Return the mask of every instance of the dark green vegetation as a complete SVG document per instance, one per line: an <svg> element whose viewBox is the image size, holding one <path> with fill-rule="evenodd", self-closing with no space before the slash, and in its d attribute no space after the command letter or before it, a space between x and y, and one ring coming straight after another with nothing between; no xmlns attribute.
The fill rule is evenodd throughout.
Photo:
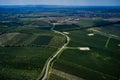
<svg viewBox="0 0 120 80"><path fill-rule="evenodd" d="M53 74L52 73L49 79L50 80L68 80L66 79L65 79Z"/></svg>
<svg viewBox="0 0 120 80"><path fill-rule="evenodd" d="M106 21L101 19L84 19L86 20L81 20L76 23L78 25L82 27L89 27L97 25L103 25L109 23L110 23L110 21Z"/></svg>
<svg viewBox="0 0 120 80"><path fill-rule="evenodd" d="M40 74L42 71L45 64L48 59L52 57L55 52L66 42L66 38L59 34L54 33L50 28L54 26L50 23L62 22L64 23L60 25L56 25L54 29L60 31L69 31L70 34L68 35L71 39L71 41L68 47L90 47L90 51L81 51L77 49L68 49L63 52L58 58L53 66L54 69L64 72L68 74L74 75L78 77L83 78L87 80L117 80L120 76L120 58L119 60L120 52L120 47L117 45L120 44L120 41L111 38L106 48L105 49L105 45L108 39L109 38L104 36L94 33L96 32L84 30L79 30L80 28L84 28L88 27L97 26L100 28L94 28L95 29L102 32L113 34L119 36L120 26L119 24L110 25L108 26L104 26L106 24L110 23L112 22L108 20L102 20L102 18L120 18L120 9L115 7L95 7L97 8L91 7L77 7L71 8L73 7L51 6L0 6L0 80L34 80L41 76ZM52 73L49 79L52 80L66 80L61 77L56 75ZM96 34L92 36L87 35L91 33ZM99 26L100 25L104 25L102 26L100 27ZM78 31L75 30L78 29Z"/></svg>
<svg viewBox="0 0 120 80"><path fill-rule="evenodd" d="M36 37L38 38L36 39L31 43L34 45L48 45L48 44L52 38L51 36L38 36L40 37Z"/></svg>
<svg viewBox="0 0 120 80"><path fill-rule="evenodd" d="M64 44L65 40L65 38L60 35L54 34L51 32L42 31L40 30L42 32L38 33L31 33L33 34L25 33L20 33L10 39L6 40L7 38L11 38L11 35L7 35L7 37L2 37L4 36L6 35L2 34L4 35L0 38L0 40L5 40L7 41L3 43L0 48L0 79L3 80L8 80L6 79L13 80L33 80L37 79L41 72L45 64L45 63L49 57L50 57L56 52L58 47L60 47ZM14 35L15 33L11 34ZM43 32L42 33L42 34L39 33ZM61 40L61 41L59 40L60 38ZM56 41L55 43L53 42ZM8 34L10 34L9 32ZM4 39L1 39L2 38Z"/></svg>
<svg viewBox="0 0 120 80"><path fill-rule="evenodd" d="M94 49L91 51L86 52L88 51L83 52L85 51L73 50L67 50L63 52L60 58L61 59L58 59L54 66L55 69L58 69L67 73L69 73L85 79L88 80L118 80L119 78L120 72L119 74L119 69L120 65L119 60L117 60L113 57L111 57L108 53L107 55L104 51L104 54L102 50L101 52L99 51L98 53L98 49L96 52ZM119 56L118 54L117 56Z"/></svg>
<svg viewBox="0 0 120 80"><path fill-rule="evenodd" d="M77 49L68 49L64 51L56 62L53 68L57 69L70 74L83 78L87 80L117 80L119 79L120 71L119 69L120 65L120 58L119 60L120 53L119 55L120 49L118 45L120 42L119 40L111 39L110 40L110 41L107 48L105 48L106 40L107 42L108 37L103 36L90 31L82 30L78 30L80 31L73 31L69 32L70 34L71 41L69 45L71 47L89 47L90 49L90 51L81 51ZM92 36L88 36L89 33L93 33L96 35Z"/></svg>
<svg viewBox="0 0 120 80"><path fill-rule="evenodd" d="M115 25L110 25L105 27L101 27L99 30L103 32L107 32L106 33L115 35L119 36L120 34L120 24L113 24Z"/></svg>
<svg viewBox="0 0 120 80"><path fill-rule="evenodd" d="M75 24L63 24L61 25L56 25L54 29L56 30L63 31L71 30L74 29L79 28L81 27Z"/></svg>
<svg viewBox="0 0 120 80"><path fill-rule="evenodd" d="M111 35L112 33L116 34L114 33L118 34L120 29L119 28L120 21L114 21L116 22L101 19L85 19L78 21L74 22L74 24L71 23L70 25L70 23L64 24L55 25L55 29L54 27L55 30L64 31L72 31L81 30L93 28L98 28L98 31L100 28L102 32L102 29L107 31L108 32L112 32ZM51 29L49 28L51 27L46 27L41 29L47 30ZM108 31L106 30L107 28L108 26ZM117 32L115 32L116 29Z"/></svg>
<svg viewBox="0 0 120 80"><path fill-rule="evenodd" d="M23 25L27 25L35 27L47 27L51 25L48 21L40 19L41 18L21 18L19 19L20 21Z"/></svg>
<svg viewBox="0 0 120 80"><path fill-rule="evenodd" d="M40 20L39 18L29 18L31 19L27 18L21 18L14 20L15 19L10 20L0 21L0 34L2 34L16 31L17 32L21 30L24 31L22 30L28 29L32 29L38 27L46 27L51 26L51 24L44 20Z"/></svg>
<svg viewBox="0 0 120 80"><path fill-rule="evenodd" d="M2 26L0 26L0 34L1 34L12 31L12 30L16 28L14 27Z"/></svg>
<svg viewBox="0 0 120 80"><path fill-rule="evenodd" d="M69 46L74 47L83 47L81 46L85 47L83 46L97 47L101 47L102 48L105 44L107 39L108 38L103 36L93 33L95 32L88 32L84 30L80 30L82 31L74 31L70 32L71 41L69 45ZM93 36L88 36L88 34L90 34L92 33L95 35ZM98 44L98 42L99 42L99 43Z"/></svg>
<svg viewBox="0 0 120 80"><path fill-rule="evenodd" d="M40 71L41 72L46 61L51 55L55 53L56 49L52 48L42 47L0 47L0 79L3 80L9 80L7 79L12 80L34 80L40 75Z"/></svg>
<svg viewBox="0 0 120 80"><path fill-rule="evenodd" d="M118 24L105 25L103 24L108 24L113 22L111 21L99 19L91 19L93 20L89 19L84 19L86 20L81 20L76 23L78 25L81 27L90 27L94 26L98 27L94 29L97 29L99 31L104 32L108 34L111 34L119 36L120 34L120 24L116 23ZM101 26L98 25L103 25Z"/></svg>
<svg viewBox="0 0 120 80"><path fill-rule="evenodd" d="M1 25L0 30L1 33L0 38L0 76L0 80L33 80L37 79L40 75L45 64L49 57L51 57L57 50L60 47L65 43L65 37L61 36L63 35L55 34L55 33L51 31L46 31L39 28L42 27L46 27L50 26L50 24L43 20L41 20L38 18L34 19L36 18L27 19L29 18L19 18L17 22L21 23L23 25L18 24L14 24L14 22L5 22L0 24Z"/></svg>

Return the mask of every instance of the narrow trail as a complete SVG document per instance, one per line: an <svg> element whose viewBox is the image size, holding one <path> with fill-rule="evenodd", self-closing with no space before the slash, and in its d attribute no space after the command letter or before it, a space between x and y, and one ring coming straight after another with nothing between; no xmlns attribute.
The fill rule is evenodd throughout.
<svg viewBox="0 0 120 80"><path fill-rule="evenodd" d="M51 30L58 34L60 34L66 37L67 42L53 55L47 62L45 68L44 72L42 76L42 79L36 79L39 80L46 80L49 72L50 65L59 54L61 54L64 49L66 49L66 48L70 41L70 38L65 34L61 32L54 30L55 24L53 24L53 28L52 26Z"/></svg>
<svg viewBox="0 0 120 80"><path fill-rule="evenodd" d="M110 41L111 37L108 37L107 42L106 40L105 48L107 48Z"/></svg>

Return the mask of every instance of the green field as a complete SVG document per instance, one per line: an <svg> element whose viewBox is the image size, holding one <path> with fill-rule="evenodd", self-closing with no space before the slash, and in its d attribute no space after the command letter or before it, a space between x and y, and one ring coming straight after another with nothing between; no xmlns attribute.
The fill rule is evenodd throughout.
<svg viewBox="0 0 120 80"><path fill-rule="evenodd" d="M101 19L83 19L85 20L81 20L77 22L76 23L76 24L82 27L91 27L97 25L102 25L108 23L110 23L110 21L106 21Z"/></svg>
<svg viewBox="0 0 120 80"><path fill-rule="evenodd" d="M9 32L6 32L1 35L0 36L0 71L0 80L34 80L38 78L40 76L45 64L49 57L51 57L57 50L60 47L65 43L65 37L61 36L63 35L55 34L55 33L51 31L47 31L36 28L30 27L32 28L29 28L24 26L22 27L17 27L13 30Z"/></svg>
<svg viewBox="0 0 120 80"><path fill-rule="evenodd" d="M20 33L20 34L12 38L12 39L8 41L3 45L26 45L21 43L25 43L23 42L28 39L33 35L25 34Z"/></svg>
<svg viewBox="0 0 120 80"><path fill-rule="evenodd" d="M50 41L53 37L51 36L39 36L31 43L34 45L48 45Z"/></svg>
<svg viewBox="0 0 120 80"><path fill-rule="evenodd" d="M104 36L100 34L89 29L87 30L78 30L81 28L88 27L97 26L97 24L99 28L91 28L105 33L119 36L119 27L120 25L116 24L108 26L103 26L99 27L99 25L103 25L107 23L110 23L110 21L106 21L101 19L85 19L83 20L77 21L76 23L56 25L54 29L59 31L64 32L68 31L68 35L70 38L70 42L67 46L63 53L59 54L58 57L54 58L53 64L54 65L50 64L54 70L68 75L66 77L72 76L70 77L74 77L70 79L77 78L79 78L87 80L119 80L120 76L120 57L119 59L120 53L120 41L110 37L111 36ZM56 21L52 20L45 18L46 19L38 18L34 18L30 17L32 18L18 18L14 20L9 21L0 21L0 74L0 80L36 80L38 77L43 76L41 73L43 74L43 70L45 69L45 65L49 58L53 57L53 54L66 43L66 37L60 34L54 33L55 32L50 30L53 25L49 23L52 22L58 22ZM71 78L67 78L59 76L58 75L60 74L56 74L50 70L52 74L48 75L48 80L66 80ZM91 49L88 51L80 51L79 48L81 47L88 47ZM53 15L53 13L40 13L43 15ZM89 34L93 34L90 37ZM58 14L57 13L55 12L57 16Z"/></svg>
<svg viewBox="0 0 120 80"><path fill-rule="evenodd" d="M54 74L51 74L50 78L47 80L67 80L67 79L60 77Z"/></svg>
<svg viewBox="0 0 120 80"><path fill-rule="evenodd" d="M56 49L55 48L39 47L0 47L0 79L3 80L8 80L6 79L13 80L33 80L37 78L40 74L46 61L51 55L55 53Z"/></svg>
<svg viewBox="0 0 120 80"><path fill-rule="evenodd" d="M88 46L97 47L95 46L99 47L97 46L102 47L104 46L107 39L108 38L103 36L93 33L95 32L88 32L84 30L80 30L78 31L74 31L70 32L70 35L69 35L71 39L71 41L69 45L69 46L74 47L80 47L85 46L88 47L86 46L90 47ZM91 33L95 35L93 36L88 36L88 34L92 34ZM98 42L99 42L99 43L98 44Z"/></svg>
<svg viewBox="0 0 120 80"><path fill-rule="evenodd" d="M60 25L56 25L54 29L60 31L72 30L73 29L79 28L81 27L75 24L62 24Z"/></svg>
<svg viewBox="0 0 120 80"><path fill-rule="evenodd" d="M71 39L71 41L69 45L67 46L74 47L92 47L95 48L93 47L101 49L105 49L105 45L107 40L108 40L108 37L101 35L98 34L94 32L90 31L82 30L78 30L80 31L73 31L69 32L70 34L69 35ZM118 45L120 42L119 40L113 39L111 37L109 44L108 43L108 48L106 49L111 50L111 53L113 48L115 52L119 51L119 46ZM92 34L91 33L95 35L92 36L88 36L88 34Z"/></svg>
<svg viewBox="0 0 120 80"><path fill-rule="evenodd" d="M109 43L107 48L105 48L105 45L108 39L108 37L103 36L90 31L84 30L81 30L77 31L70 31L69 37L71 38L71 41L68 47L89 47L90 49L90 51L81 51L76 48L77 49L69 49L65 50L57 60L54 65L53 68L54 68L61 71L74 75L87 80L117 80L119 79L120 71L119 69L120 65L120 58L119 60L120 53L120 49L118 45L120 42L119 40L114 39L110 39ZM89 36L87 35L91 33L95 34L93 36Z"/></svg>
<svg viewBox="0 0 120 80"><path fill-rule="evenodd" d="M109 34L115 35L119 36L120 34L120 24L119 24L105 25L105 27L104 24L107 24L113 22L111 21L100 19L85 19L81 20L77 22L76 21L76 25L79 25L81 27L90 27L94 26L98 27L93 29L95 29L102 32ZM102 25L104 26L98 26L101 25Z"/></svg>
<svg viewBox="0 0 120 80"><path fill-rule="evenodd" d="M5 33L1 35L0 36L0 45L5 46L24 46L22 47L27 46L48 46L52 47L50 46L57 47L61 47L65 42L65 37L61 36L63 35L55 34L55 33L51 31L47 31L34 28L32 29L28 29L24 28L26 29L22 29L9 33Z"/></svg>
<svg viewBox="0 0 120 80"><path fill-rule="evenodd" d="M92 51L87 51L83 52L85 51L73 50L66 50L66 52L65 50L55 64L53 68L63 71L67 73L75 75L79 77L81 77L87 80L118 80L119 78L120 72L119 74L120 70L119 69L120 65L119 60L116 60L116 58L112 57L105 53L99 51L99 52L94 50Z"/></svg>
<svg viewBox="0 0 120 80"><path fill-rule="evenodd" d="M104 26L100 28L97 29L108 34L111 34L119 36L120 34L120 24L113 24L115 25L111 25L104 27Z"/></svg>

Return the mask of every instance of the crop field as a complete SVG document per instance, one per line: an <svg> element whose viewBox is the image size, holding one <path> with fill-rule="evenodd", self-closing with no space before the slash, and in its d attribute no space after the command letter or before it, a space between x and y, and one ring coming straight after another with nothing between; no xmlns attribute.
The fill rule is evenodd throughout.
<svg viewBox="0 0 120 80"><path fill-rule="evenodd" d="M0 45L2 45L8 41L12 39L16 36L20 34L18 33L4 33L6 34L1 34L0 37Z"/></svg>
<svg viewBox="0 0 120 80"><path fill-rule="evenodd" d="M29 0L25 3L21 3L24 0L22 0L13 3L7 2L12 5L6 5L7 0L3 0L5 1L0 2L0 58L0 80L120 80L120 7L118 6L103 6L92 6L96 3L91 4L88 0L88 4L85 6L79 6L79 4L83 4L78 0L78 6L71 2L75 6L67 6L68 0L62 2L66 6L58 5L62 3L61 2L56 5L48 5L51 4L55 4L56 2L55 0L49 1L51 0L43 0L46 5L42 4L42 0L39 0L39 3L35 2L30 2L33 0ZM109 4L111 1L99 1L104 4L104 3L108 3L108 5L117 5L119 0L114 0L114 3ZM27 3L30 4L32 5L27 5ZM22 5L17 5L19 3ZM91 6L86 6L90 4Z"/></svg>
<svg viewBox="0 0 120 80"><path fill-rule="evenodd" d="M0 79L3 80L8 80L6 79L13 80L32 80L36 79L42 70L43 67L46 61L51 55L55 53L56 49L55 48L39 47L0 47Z"/></svg>
<svg viewBox="0 0 120 80"><path fill-rule="evenodd" d="M51 36L39 36L31 43L34 45L48 45L50 41L53 37Z"/></svg>
<svg viewBox="0 0 120 80"><path fill-rule="evenodd" d="M30 29L29 27L29 29L25 28L21 29L18 30L17 28L17 30L10 33L5 33L1 35L0 36L0 45L11 46L40 46L44 45L48 46L46 45L57 47L61 47L65 42L65 37L62 36L58 34L55 34L55 33L51 31L47 31L39 29L34 28Z"/></svg>
<svg viewBox="0 0 120 80"><path fill-rule="evenodd" d="M0 29L1 30L0 41L0 79L5 80L9 79L10 80L33 80L37 79L40 74L41 73L46 61L50 57L56 52L58 48L65 44L66 40L66 38L59 34L55 34L54 32L50 31L52 25L48 23L39 19L33 18L28 19L26 18L21 19L23 18L19 19L17 23L13 22L8 22L2 23L1 22L2 26ZM120 66L120 58L119 60L120 53L119 55L120 50L118 44L120 44L120 41L110 38L109 43L108 40L109 38L98 34L92 31L84 30L80 30L74 31L73 29L84 27L86 27L93 26L97 24L100 25L99 23L108 23L108 21L98 20L83 20L83 22L79 20L79 25L78 23L74 24L70 24L56 25L54 29L60 31L69 31L68 34L71 40L68 46L68 49L65 50L56 61L54 65L53 66L54 69L64 72L71 75L82 78L88 80L116 80L119 78L120 72L119 68ZM68 78L67 79L57 75L55 73L51 73L49 80L67 80ZM69 49L69 47L77 48L80 47L89 47L91 51L81 51L78 49ZM106 32L108 31L104 28L99 28L102 30ZM120 26L118 25L112 25L116 27L113 29L117 29L117 26ZM94 35L90 36L88 36L92 34ZM106 46L107 43L107 48Z"/></svg>
<svg viewBox="0 0 120 80"><path fill-rule="evenodd" d="M94 26L98 27L93 29L95 29L102 32L109 34L116 35L114 36L119 36L120 34L120 24L116 24L106 25L103 24L108 24L113 22L111 21L100 19L83 19L85 20L81 20L77 22L76 21L76 25L79 25L81 27L90 27ZM101 26L98 25L103 25Z"/></svg>
<svg viewBox="0 0 120 80"><path fill-rule="evenodd" d="M53 80L51 79L56 80L57 77L57 80L85 80L82 78L78 77L74 75L72 75L68 73L58 70L54 69L51 69L53 70L49 72L51 72L51 76L47 78L49 79L47 80Z"/></svg>
<svg viewBox="0 0 120 80"><path fill-rule="evenodd" d="M62 36L54 36L49 43L48 46L60 47L63 46L66 40L66 38Z"/></svg>
<svg viewBox="0 0 120 80"><path fill-rule="evenodd" d="M39 18L20 18L19 20L22 24L26 25L30 25L34 27L47 27L51 25L51 24L46 21Z"/></svg>
<svg viewBox="0 0 120 80"><path fill-rule="evenodd" d="M98 34L91 31L81 30L78 31L73 31L69 32L70 34L69 35L71 39L71 40L70 44L67 46L74 47L90 47L103 48L104 50L106 42L108 38L108 37L101 35ZM118 45L120 42L119 40L116 40L111 38L110 41L109 45L111 44L115 46L109 46L108 45L108 49L111 48L113 48L117 50L119 49L119 46ZM89 34L95 34L93 36L89 36Z"/></svg>
<svg viewBox="0 0 120 80"><path fill-rule="evenodd" d="M55 33L51 31L47 31L36 28L28 28L24 26L25 27L19 27L15 28L12 32L11 30L10 33L6 32L0 35L0 70L0 80L33 80L37 79L40 75L46 62L48 59L50 57L56 52L58 48L62 46L65 42L66 39L62 35L56 34Z"/></svg>
<svg viewBox="0 0 120 80"><path fill-rule="evenodd" d="M81 27L75 24L64 24L62 25L56 25L54 29L57 30L62 31L71 30L76 28L80 28Z"/></svg>
<svg viewBox="0 0 120 80"><path fill-rule="evenodd" d="M102 23L102 25L108 23L110 23L110 21L106 21L101 19L84 19L86 20L81 20L76 23L78 25L82 27L89 27L97 25L101 25Z"/></svg>
<svg viewBox="0 0 120 80"><path fill-rule="evenodd" d="M54 74L51 74L50 78L47 80L67 80L67 79L60 77Z"/></svg>
<svg viewBox="0 0 120 80"><path fill-rule="evenodd" d="M69 50L64 51L60 57L57 61L54 66L54 68L65 72L70 74L75 75L79 77L81 77L87 80L118 80L119 78L120 72L119 74L120 70L119 71L120 64L119 62L120 60L118 60L114 57L111 56L105 52L104 53L100 51L99 52L94 50L89 51L85 51L84 53L84 51L76 50L71 50L67 49ZM119 56L118 54L117 56Z"/></svg>
<svg viewBox="0 0 120 80"><path fill-rule="evenodd" d="M9 32L15 29L17 27L12 27L4 26L0 25L0 34L2 34L8 32Z"/></svg>
<svg viewBox="0 0 120 80"><path fill-rule="evenodd" d="M46 30L51 30L52 26L50 27L39 27L39 29Z"/></svg>
<svg viewBox="0 0 120 80"><path fill-rule="evenodd" d="M102 27L97 30L99 30L103 32L107 32L106 33L115 35L119 36L120 34L120 24L113 24L115 25L105 26L107 27Z"/></svg>
<svg viewBox="0 0 120 80"><path fill-rule="evenodd" d="M88 32L84 30L79 30L81 31L71 31L69 35L71 37L71 41L69 45L69 46L74 47L79 47L86 46L90 46L95 47L96 46L103 47L105 44L107 39L108 38L103 36L93 33L95 32ZM91 36L88 36L88 34L92 34L91 33L95 35ZM99 43L98 44L98 42L99 42Z"/></svg>
<svg viewBox="0 0 120 80"><path fill-rule="evenodd" d="M108 39L108 37L100 35L90 31L84 30L80 30L78 31L70 31L69 37L71 38L71 41L68 47L76 47L76 49L69 49L69 48L65 50L57 60L54 65L53 68L70 74L77 76L86 80L117 80L119 79L120 71L119 69L120 65L120 58L119 60L120 52L120 47L118 45L120 42L119 40L113 39L111 38L106 49L105 45ZM78 49L77 48L80 47L88 47L91 49L88 51L81 51ZM87 35L91 33L95 35L92 36L89 36ZM55 76L55 74L53 75L52 73L53 78Z"/></svg>
<svg viewBox="0 0 120 80"><path fill-rule="evenodd" d="M43 46L56 47L57 48L62 46L65 42L65 37L64 37L57 35L47 35L33 34L29 35L31 34L19 34L13 38L12 39L7 41L3 44L1 45L10 46L22 46L20 47L29 46L37 46L35 47L39 46ZM2 41L3 40L0 41L1 43Z"/></svg>
<svg viewBox="0 0 120 80"><path fill-rule="evenodd" d="M31 37L31 35L25 34L20 34L16 36L6 43L4 44L7 45L22 45L23 42L27 39ZM25 45L25 44L24 43L24 45Z"/></svg>

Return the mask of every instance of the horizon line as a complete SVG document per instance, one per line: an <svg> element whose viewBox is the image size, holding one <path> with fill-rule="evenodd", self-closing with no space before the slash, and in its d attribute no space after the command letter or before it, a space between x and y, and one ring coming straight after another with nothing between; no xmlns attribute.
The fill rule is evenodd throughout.
<svg viewBox="0 0 120 80"><path fill-rule="evenodd" d="M54 5L48 4L15 4L17 5L11 4L0 4L0 6L92 6L90 7L94 6L92 7L97 6L103 7L102 6L104 7L107 6L105 7L110 6L117 6L115 7L119 6L120 6L120 5L56 5L52 4Z"/></svg>

